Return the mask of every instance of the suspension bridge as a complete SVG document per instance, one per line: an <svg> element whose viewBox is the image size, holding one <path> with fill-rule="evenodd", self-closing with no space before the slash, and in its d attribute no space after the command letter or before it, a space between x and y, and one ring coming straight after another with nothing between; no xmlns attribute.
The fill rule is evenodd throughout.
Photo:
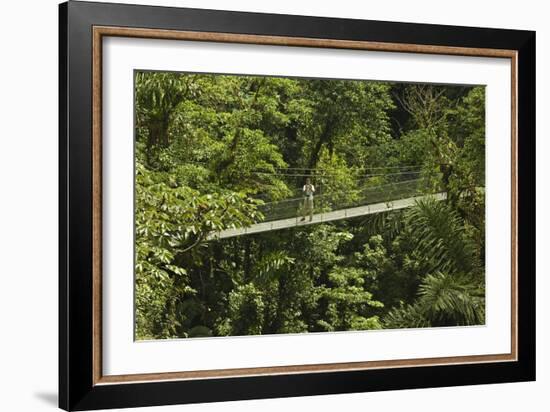
<svg viewBox="0 0 550 412"><path fill-rule="evenodd" d="M397 171L387 167L383 172L364 175L363 188L343 191L333 191L329 190L322 193L317 189L314 198L313 210L306 210L303 196L300 190L296 190L293 197L276 201L268 201L260 205L258 209L263 216L262 220L249 226L231 228L210 234L209 239L223 239L248 234L252 234L351 218L411 207L418 201L429 197L438 200L446 199L446 194L441 192L437 193L426 194L425 181L420 176L420 171L403 167ZM303 179L310 176L320 182L329 180L335 176L323 171L315 170L317 175L311 176L311 169L307 169L310 174L303 173L304 169L287 169L270 174L283 176L287 179ZM386 183L378 184L372 184L374 178L382 178ZM296 183L294 187L299 187Z"/></svg>

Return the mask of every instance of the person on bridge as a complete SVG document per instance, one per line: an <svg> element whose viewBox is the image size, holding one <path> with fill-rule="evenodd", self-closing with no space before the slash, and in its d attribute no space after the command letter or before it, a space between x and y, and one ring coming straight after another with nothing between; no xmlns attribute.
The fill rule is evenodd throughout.
<svg viewBox="0 0 550 412"><path fill-rule="evenodd" d="M313 217L313 211L314 207L313 202L313 196L315 192L315 188L313 184L311 184L311 179L307 177L306 183L303 187L304 200L302 217L301 221L305 221L306 216L308 213L310 217L309 220L312 221Z"/></svg>

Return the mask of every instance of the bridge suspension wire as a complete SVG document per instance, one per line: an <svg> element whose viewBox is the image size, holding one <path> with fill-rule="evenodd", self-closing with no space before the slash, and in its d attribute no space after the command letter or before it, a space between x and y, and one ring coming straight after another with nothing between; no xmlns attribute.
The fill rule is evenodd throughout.
<svg viewBox="0 0 550 412"><path fill-rule="evenodd" d="M413 182L419 182L423 179L414 178L416 179L404 180L399 182L385 183L380 185L370 186L363 188L358 192L361 193L372 190L385 188L386 187L411 184ZM260 206L266 206L270 205L281 204L290 202L294 202L298 200L303 200L303 196L293 198L285 199L269 202L265 202ZM325 196L333 196L340 193L345 193L345 191L339 191L337 192L331 192L325 193L321 195L316 195L316 200Z"/></svg>
<svg viewBox="0 0 550 412"><path fill-rule="evenodd" d="M316 178L338 176L342 175L333 173L331 174L327 173L323 174L318 174L310 175L312 174L294 173L285 173L263 172L252 172L253 174L262 175L272 176L291 177L311 177ZM422 173L422 171L404 171L392 173L378 173L357 175L353 175L353 177L369 177L392 176L418 174Z"/></svg>
<svg viewBox="0 0 550 412"><path fill-rule="evenodd" d="M369 169L420 169L423 167L420 165L411 165L409 166L379 166L373 167L367 166L364 168ZM319 171L323 171L330 170L332 169L310 168L284 167L286 168L273 168L276 170L298 170Z"/></svg>

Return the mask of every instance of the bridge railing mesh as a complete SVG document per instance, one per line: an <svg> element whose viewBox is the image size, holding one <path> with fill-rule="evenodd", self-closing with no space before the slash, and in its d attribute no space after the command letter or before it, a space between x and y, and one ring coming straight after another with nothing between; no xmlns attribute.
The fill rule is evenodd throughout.
<svg viewBox="0 0 550 412"><path fill-rule="evenodd" d="M259 206L259 210L264 216L263 222L306 216L312 214L316 214L363 206L376 203L388 202L400 199L412 197L423 194L425 194L423 179L412 179L410 180L401 181L375 186L367 187L360 190L351 190L347 192L329 192L314 196L312 213L308 208L304 196L297 197L274 202L270 202Z"/></svg>

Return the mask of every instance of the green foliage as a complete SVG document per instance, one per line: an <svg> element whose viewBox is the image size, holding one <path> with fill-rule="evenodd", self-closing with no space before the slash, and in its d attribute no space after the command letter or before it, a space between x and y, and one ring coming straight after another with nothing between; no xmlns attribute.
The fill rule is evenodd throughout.
<svg viewBox="0 0 550 412"><path fill-rule="evenodd" d="M416 250L420 256L424 256L430 263L431 270L440 270L446 272L469 272L474 269L473 246L465 235L463 224L457 212L453 210L449 204L431 199L427 199L418 202L416 207L411 209L406 217L408 229L413 232L417 239Z"/></svg>
<svg viewBox="0 0 550 412"><path fill-rule="evenodd" d="M229 294L229 317L220 332L224 335L253 335L262 333L264 303L261 292L257 290L253 284L240 285Z"/></svg>
<svg viewBox="0 0 550 412"><path fill-rule="evenodd" d="M475 246L467 234L466 228L457 213L449 204L429 200L421 202L407 213L408 228L416 235L418 240L415 247L417 256L426 262L426 270L418 290L418 298L413 304L401 305L389 312L384 321L386 327L391 328L431 326L472 325L483 324L485 316L484 277L482 265L474 251Z"/></svg>
<svg viewBox="0 0 550 412"><path fill-rule="evenodd" d="M178 300L185 296L193 296L197 291L187 281L188 270L178 264L187 255L197 254L198 249L205 246L208 234L214 231L247 225L262 217L256 210L256 203L248 200L242 193L226 192L202 195L198 191L185 186L173 187L162 181L163 175L149 171L138 163L136 173L136 208L135 215L136 255L136 304L137 332L138 336L159 335L163 337L177 335L177 328L181 321L176 313Z"/></svg>
<svg viewBox="0 0 550 412"><path fill-rule="evenodd" d="M364 280L365 274L362 270L351 267L346 268L336 267L328 274L329 283L328 287L324 288L321 295L327 302L326 320L321 324L329 331L340 330L367 329L380 329L381 327L378 317L374 315L372 308L382 308L384 304L373 299L373 294L364 289Z"/></svg>
<svg viewBox="0 0 550 412"><path fill-rule="evenodd" d="M395 308L384 317L384 327L389 328L403 328L447 326L463 326L485 324L485 307L484 290L481 286L474 283L467 277L438 272L435 274L426 276L420 286L419 293L419 298L414 304Z"/></svg>
<svg viewBox="0 0 550 412"><path fill-rule="evenodd" d="M135 73L136 116L135 209L136 339L147 339L290 333L484 324L484 225L485 133L484 88L396 84L380 82L145 72ZM421 202L411 209L226 239L216 239L215 234L225 229L245 227L265 219L260 208L266 203L301 196L301 187L308 176L316 187L316 213L335 204L353 204L367 188L392 182L388 176L396 172L409 178L424 177L423 192L446 191L449 200Z"/></svg>

